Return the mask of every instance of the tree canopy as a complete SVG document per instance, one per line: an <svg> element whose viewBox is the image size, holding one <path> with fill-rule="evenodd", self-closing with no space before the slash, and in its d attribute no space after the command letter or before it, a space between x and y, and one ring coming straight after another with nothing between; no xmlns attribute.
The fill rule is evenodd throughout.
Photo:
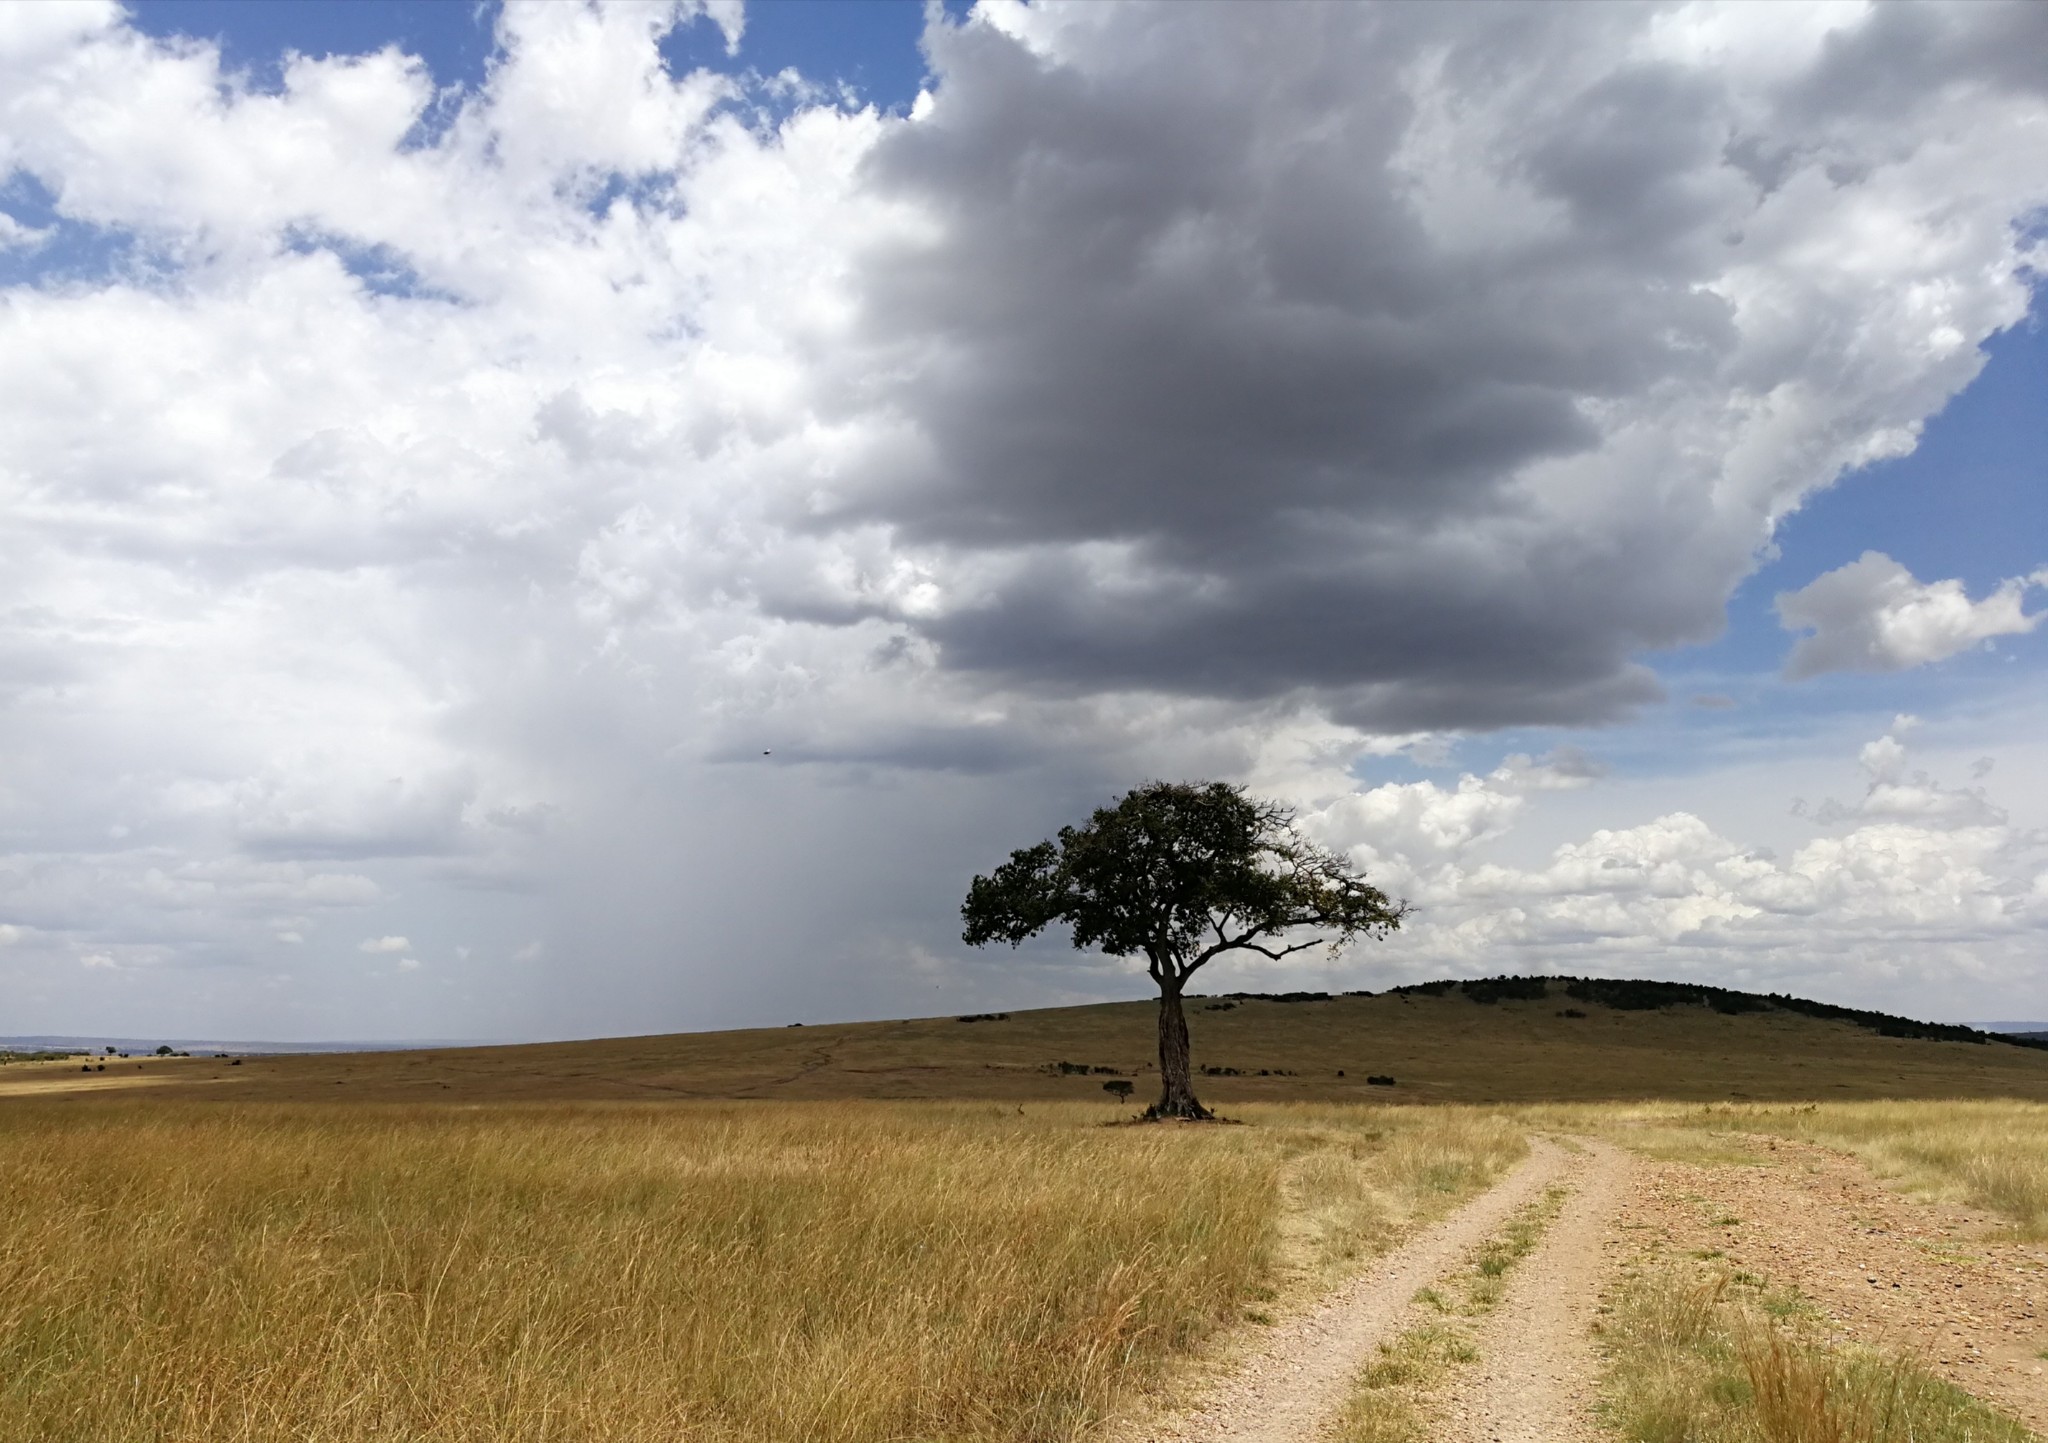
<svg viewBox="0 0 2048 1443"><path fill-rule="evenodd" d="M962 909L964 940L973 946L1005 941L1014 947L1058 922L1069 925L1074 947L1143 958L1161 993L1161 1065L1165 1091L1155 1115L1205 1116L1189 1086L1185 1026L1179 1000L1188 977L1220 954L1244 949L1276 960L1312 947L1340 948L1359 936L1383 936L1398 927L1407 909L1364 880L1341 858L1300 834L1292 810L1231 784L1154 782L1131 791L1113 806L1097 809L1086 826L1062 828L1056 839L1017 850L990 875L974 877Z"/></svg>

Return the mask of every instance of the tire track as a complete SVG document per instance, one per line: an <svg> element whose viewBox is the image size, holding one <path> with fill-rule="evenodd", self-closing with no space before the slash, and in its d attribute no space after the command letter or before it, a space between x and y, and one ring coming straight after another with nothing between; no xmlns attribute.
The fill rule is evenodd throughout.
<svg viewBox="0 0 2048 1443"><path fill-rule="evenodd" d="M1304 1313L1284 1320L1264 1333L1248 1355L1192 1411L1116 1433L1122 1443L1305 1443L1316 1436L1344 1406L1359 1370L1373 1347L1404 1325L1414 1292L1436 1280L1569 1170L1573 1159L1559 1145L1535 1138L1529 1158L1487 1192L1383 1257L1369 1271Z"/></svg>
<svg viewBox="0 0 2048 1443"><path fill-rule="evenodd" d="M1627 1189L1632 1164L1629 1155L1610 1145L1581 1139L1584 1151L1565 1172L1573 1192L1531 1256L1514 1270L1505 1299L1489 1317L1479 1339L1480 1363L1460 1373L1441 1397L1440 1426L1433 1434L1449 1443L1594 1443L1605 1436L1594 1415L1601 1367L1591 1341L1591 1326L1607 1267L1615 1219Z"/></svg>

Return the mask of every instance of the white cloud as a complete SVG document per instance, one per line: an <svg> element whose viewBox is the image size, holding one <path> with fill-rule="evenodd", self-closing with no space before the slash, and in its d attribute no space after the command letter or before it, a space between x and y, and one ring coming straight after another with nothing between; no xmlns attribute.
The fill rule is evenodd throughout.
<svg viewBox="0 0 2048 1443"><path fill-rule="evenodd" d="M2031 633L2045 613L2026 614L2023 604L2027 590L2048 584L2048 570L2005 581L1981 601L1971 602L1960 580L1919 583L1906 568L1882 552L1866 551L1859 559L1820 576L1800 590L1778 594L1775 606L1786 629L1802 633L1786 663L1786 674L1795 680L1840 671L1879 672L1897 671L1945 659L1995 637Z"/></svg>
<svg viewBox="0 0 2048 1443"><path fill-rule="evenodd" d="M1903 716L1886 735L1862 749L1867 791L1854 805L1828 803L1813 819L1839 833L1813 837L1782 858L1723 836L1695 813L1673 812L1633 826L1606 828L1558 847L1545 865L1517 868L1466 856L1466 850L1505 834L1517 811L1496 801L1486 829L1458 826L1491 791L1481 779L1467 775L1455 790L1409 785L1377 788L1318 811L1310 821L1327 840L1356 839L1376 876L1407 889L1420 908L1382 955L1415 976L1454 972L1625 970L1634 973L1778 984L1785 978L1826 972L1853 990L1892 987L1904 968L1918 981L1948 968L1991 969L2018 986L2048 931L2041 878L2045 836L2014 828L1978 789L1948 789L1908 765L1902 737L1914 720Z"/></svg>
<svg viewBox="0 0 2048 1443"><path fill-rule="evenodd" d="M399 960L398 967L400 971L412 971L420 969L422 965L417 958L406 957Z"/></svg>
<svg viewBox="0 0 2048 1443"><path fill-rule="evenodd" d="M12 250L31 250L43 244L50 238L51 232L47 229L37 229L25 225L10 215L0 212L0 252Z"/></svg>
<svg viewBox="0 0 2048 1443"><path fill-rule="evenodd" d="M366 939L359 944L358 950L365 953L380 954L399 953L407 951L413 944L404 936L385 936L383 937Z"/></svg>
<svg viewBox="0 0 2048 1443"><path fill-rule="evenodd" d="M1901 714L1886 734L1864 746L1858 759L1869 779L1865 796L1849 806L1829 799L1813 811L1814 820L1824 825L1895 820L1925 828L2002 827L2008 820L2006 812L1990 803L1983 788L1944 788L1923 771L1907 772L1904 736L1920 724L1918 718ZM1972 766L1972 778L1980 778L1990 769Z"/></svg>

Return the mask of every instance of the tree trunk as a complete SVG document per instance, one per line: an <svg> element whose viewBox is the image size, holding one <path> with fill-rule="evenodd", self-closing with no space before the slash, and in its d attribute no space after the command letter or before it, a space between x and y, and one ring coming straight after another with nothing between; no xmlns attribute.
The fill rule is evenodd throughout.
<svg viewBox="0 0 2048 1443"><path fill-rule="evenodd" d="M1211 1118L1212 1114L1199 1103L1192 1090L1189 1036L1182 1005L1180 980L1162 981L1159 1008L1159 1058L1162 1087L1161 1099L1148 1111L1147 1116L1154 1119L1171 1118L1195 1120Z"/></svg>

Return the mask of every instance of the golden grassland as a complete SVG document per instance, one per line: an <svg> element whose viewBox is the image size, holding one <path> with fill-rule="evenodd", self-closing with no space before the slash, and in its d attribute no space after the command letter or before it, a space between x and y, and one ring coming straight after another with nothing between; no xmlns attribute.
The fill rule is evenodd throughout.
<svg viewBox="0 0 2048 1443"><path fill-rule="evenodd" d="M1343 996L1315 1002L1191 998L1189 1012L1196 1064L1240 1074L1197 1078L1202 1097L1231 1106L1254 1102L1817 1101L1931 1098L2048 1098L2048 1052L2013 1046L1885 1037L1844 1022L1779 1011L1726 1015L1696 1005L1634 1012L1568 999L1556 988L1548 999L1478 1004L1463 994ZM1141 1102L1156 1082L1155 1004L1134 1002L1013 1013L999 1020L963 1022L953 1017L411 1052L250 1057L239 1066L208 1058L136 1059L87 1076L61 1063L0 1068L0 1095L34 1077L152 1084L152 1095L220 1101L596 1101L697 1099L980 1098L1016 1101L1101 1099L1104 1074L1061 1075L1056 1062L1111 1069L1135 1081ZM1391 1090L1367 1084L1374 1074L1395 1077Z"/></svg>
<svg viewBox="0 0 2048 1443"><path fill-rule="evenodd" d="M1196 1062L1240 1074L1200 1078L1202 1095L1253 1126L1125 1128L1098 1075L1059 1074L1053 1062L1113 1067L1147 1093L1151 1005L502 1048L316 1057L133 1060L87 1075L64 1063L10 1064L0 1078L0 1440L791 1440L1076 1440L1242 1324L1312 1293L1500 1174L1532 1131L1603 1135L1653 1155L1710 1163L1758 1160L1758 1135L1785 1135L1852 1151L1898 1185L1987 1208L2028 1236L2048 1236L2048 1054L2005 1046L1899 1039L1792 1013L1638 1012L1453 996L1194 1003ZM2004 1439L1937 1384L1770 1321L1761 1299L1718 1297L1700 1325L1613 1384L1616 1399L1647 1398L1643 1443L1695 1385L1731 1408L1704 1441L1848 1436L1771 1431L1757 1407L1799 1417L1797 1398L1915 1397L1911 1437ZM1617 1308L1616 1339L1645 1319L1700 1280L1649 1278ZM1388 1437L1407 1416L1383 1389Z"/></svg>
<svg viewBox="0 0 2048 1443"><path fill-rule="evenodd" d="M865 1104L430 1107L208 1106L137 1101L14 1102L0 1121L0 1439L97 1440L1046 1440L1072 1438L1252 1304L1308 1287L1490 1181L1524 1149L1519 1130L1500 1117L1456 1109L1262 1108L1251 1127L1105 1127L1101 1105Z"/></svg>

